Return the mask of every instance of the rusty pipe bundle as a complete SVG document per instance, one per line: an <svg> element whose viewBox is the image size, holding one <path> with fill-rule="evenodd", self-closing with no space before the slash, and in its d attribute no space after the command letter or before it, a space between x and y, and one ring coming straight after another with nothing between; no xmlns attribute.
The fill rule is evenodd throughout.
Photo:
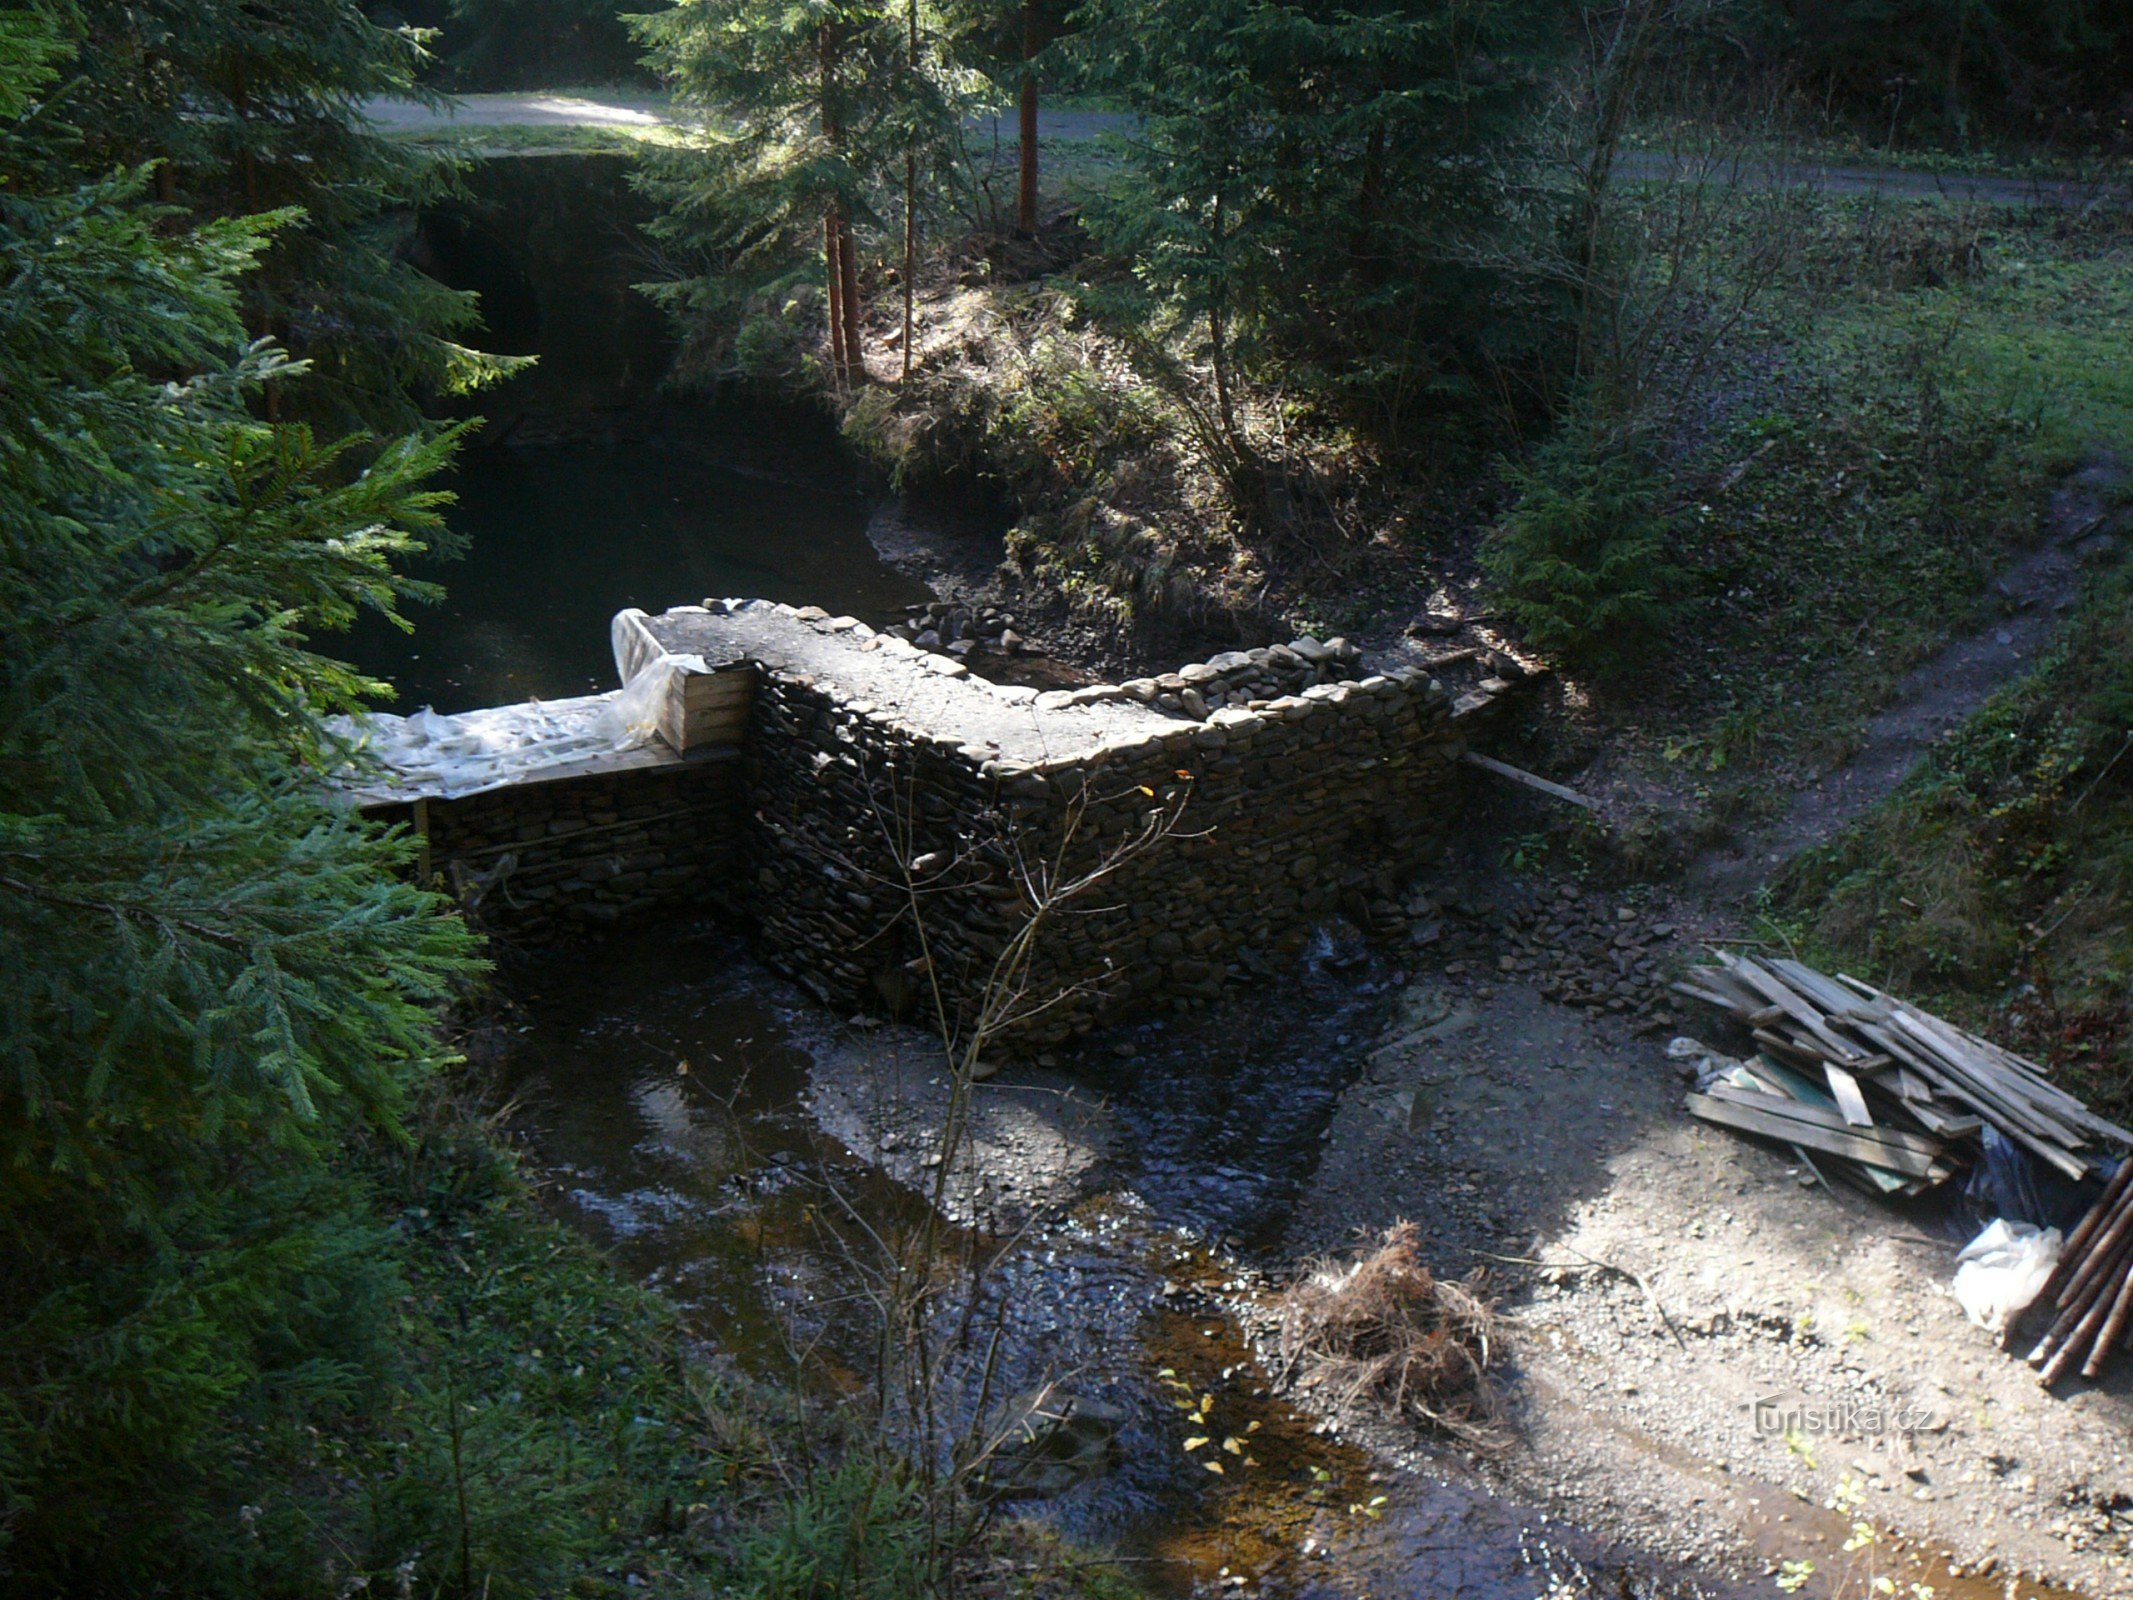
<svg viewBox="0 0 2133 1600"><path fill-rule="evenodd" d="M2083 1378L2097 1378L2115 1346L2133 1347L2133 1158L2122 1161L2103 1193L2066 1242L2058 1266L2033 1305L2056 1312L2051 1325L2028 1357L2046 1384L2055 1383L2079 1362Z"/></svg>

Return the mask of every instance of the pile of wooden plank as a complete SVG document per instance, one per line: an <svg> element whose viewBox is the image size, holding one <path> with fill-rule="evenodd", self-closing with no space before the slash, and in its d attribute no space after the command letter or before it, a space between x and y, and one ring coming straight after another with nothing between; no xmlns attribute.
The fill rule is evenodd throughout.
<svg viewBox="0 0 2133 1600"><path fill-rule="evenodd" d="M1818 1174L1827 1166L1869 1192L1914 1194L1953 1175L1973 1159L1986 1123L2077 1182L2113 1157L2106 1144L2133 1145L2133 1135L2094 1114L2079 1099L2051 1083L2038 1065L1848 976L1829 977L1795 961L1719 952L1716 965L1692 968L1676 990L1727 1011L1750 1029L1762 1053L1725 1080L1689 1097L1689 1110L1703 1119L1790 1143Z"/></svg>
<svg viewBox="0 0 2133 1600"><path fill-rule="evenodd" d="M2057 1382L2079 1359L2083 1377L2097 1378L2114 1346L2133 1350L2133 1159L2122 1161L2102 1196L2067 1239L2054 1275L2029 1308L2032 1317L2047 1309L2056 1313L2048 1330L2028 1357L2047 1384ZM2019 1317L2002 1333L2003 1345L2012 1343Z"/></svg>

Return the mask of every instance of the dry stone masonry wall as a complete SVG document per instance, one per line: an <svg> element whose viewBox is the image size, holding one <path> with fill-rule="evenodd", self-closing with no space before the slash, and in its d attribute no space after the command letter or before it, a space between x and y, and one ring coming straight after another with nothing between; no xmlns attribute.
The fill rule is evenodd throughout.
<svg viewBox="0 0 2133 1600"><path fill-rule="evenodd" d="M540 943L607 927L667 906L716 901L732 876L741 767L737 754L724 753L516 785L456 799L396 800L365 805L367 814L408 826L424 839L425 878L435 875L448 884L470 915L493 934L514 942Z"/></svg>
<svg viewBox="0 0 2133 1600"><path fill-rule="evenodd" d="M950 655L819 610L740 600L616 618L614 651L625 680L661 658L685 662L657 725L668 749L648 765L426 805L430 854L493 929L539 937L669 904L726 907L755 925L765 957L838 1008L929 1018L936 1004L966 1022L994 985L1006 952L1054 886L1105 869L1085 894L1048 912L1018 986L1015 1038L1026 1046L1065 1037L1132 1007L1205 1003L1234 975L1269 972L1335 910L1372 923L1385 888L1430 858L1455 821L1466 734L1492 696L1451 697L1421 669L1358 677L1361 654L1339 639L1232 652L1155 678L1047 692L987 682Z"/></svg>
<svg viewBox="0 0 2133 1600"><path fill-rule="evenodd" d="M687 608L640 620L652 649L701 657L712 671L746 659L761 669L744 749L747 806L738 859L766 955L836 1006L922 1012L938 993L963 1016L978 1003L1007 945L1036 909L1030 881L1071 879L1115 859L1114 872L1048 921L1026 980L1027 1005L1044 1007L1017 1030L1031 1043L1068 1035L1130 1006L1212 999L1235 964L1248 972L1300 949L1313 922L1340 908L1365 917L1381 877L1406 875L1439 844L1455 817L1463 727L1443 689L1421 672L1348 679L1359 654L1340 641L1232 653L1160 678L1042 693L975 678L956 659L818 612L749 603ZM1158 820L1170 836L1137 851L1129 845Z"/></svg>

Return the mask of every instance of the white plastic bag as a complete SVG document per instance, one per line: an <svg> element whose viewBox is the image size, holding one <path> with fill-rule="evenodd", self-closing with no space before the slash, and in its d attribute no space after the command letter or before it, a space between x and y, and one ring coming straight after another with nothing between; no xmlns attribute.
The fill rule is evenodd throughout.
<svg viewBox="0 0 2133 1600"><path fill-rule="evenodd" d="M2063 1242L2058 1228L2039 1230L2034 1224L1996 1219L1961 1251L1952 1290L1971 1322L1997 1334L2009 1319L2028 1306L2043 1288L2058 1263Z"/></svg>

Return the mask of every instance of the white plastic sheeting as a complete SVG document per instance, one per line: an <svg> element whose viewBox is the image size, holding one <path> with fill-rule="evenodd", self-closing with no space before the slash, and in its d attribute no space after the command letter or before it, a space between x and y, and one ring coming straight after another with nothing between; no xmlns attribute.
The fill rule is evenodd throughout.
<svg viewBox="0 0 2133 1600"><path fill-rule="evenodd" d="M655 736L658 711L669 693L673 674L684 669L703 670L702 658L659 654L639 665L624 688L603 694L494 707L447 715L426 708L406 717L380 712L333 720L334 729L354 745L355 761L342 777L345 787L368 794L458 798L549 776L647 746Z"/></svg>
<svg viewBox="0 0 2133 1600"><path fill-rule="evenodd" d="M2033 1301L2050 1278L2063 1249L2058 1228L2039 1229L2034 1224L1996 1219L1960 1252L1952 1292L1972 1322L1995 1333Z"/></svg>

